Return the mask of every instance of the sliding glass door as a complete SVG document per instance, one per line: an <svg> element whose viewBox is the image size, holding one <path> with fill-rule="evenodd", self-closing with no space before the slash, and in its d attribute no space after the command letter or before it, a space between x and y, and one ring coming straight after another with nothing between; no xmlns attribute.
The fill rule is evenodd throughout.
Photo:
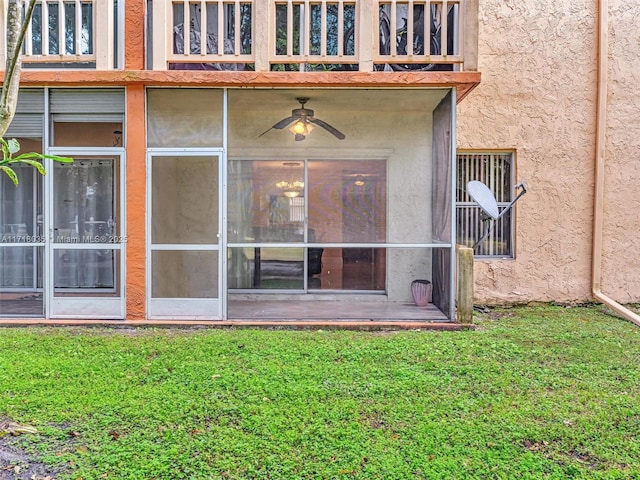
<svg viewBox="0 0 640 480"><path fill-rule="evenodd" d="M290 161L237 160L229 162L228 239L229 254L228 277L229 289L237 291L273 292L350 291L377 293L385 292L386 263L386 160L312 160Z"/></svg>

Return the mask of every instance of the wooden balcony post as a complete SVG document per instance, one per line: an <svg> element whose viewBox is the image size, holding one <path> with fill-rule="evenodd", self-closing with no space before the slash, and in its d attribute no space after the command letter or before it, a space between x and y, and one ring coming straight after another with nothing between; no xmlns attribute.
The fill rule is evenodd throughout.
<svg viewBox="0 0 640 480"><path fill-rule="evenodd" d="M153 7L153 35L152 39L153 63L153 70L167 70L167 48L169 47L167 39L167 30L172 27L167 22L170 18L167 14L168 6L170 6L170 2L166 0L157 0L152 3Z"/></svg>
<svg viewBox="0 0 640 480"><path fill-rule="evenodd" d="M275 6L273 1L258 0L253 2L252 7L253 39L252 46L255 62L255 72L267 72L270 68L270 63L272 35L270 33L272 27L275 28Z"/></svg>
<svg viewBox="0 0 640 480"><path fill-rule="evenodd" d="M463 39L462 40L462 53L464 61L462 69L465 71L478 71L478 32L479 10L479 0L466 0L461 3L462 9L463 22L461 26Z"/></svg>
<svg viewBox="0 0 640 480"><path fill-rule="evenodd" d="M114 68L114 42L112 36L114 33L114 7L113 0L98 0L94 2L94 18L99 19L95 21L95 33L94 44L96 59L96 70L110 70Z"/></svg>
<svg viewBox="0 0 640 480"><path fill-rule="evenodd" d="M474 256L472 248L456 245L457 267L457 319L459 323L467 324L472 323L473 315L474 288L473 267Z"/></svg>
<svg viewBox="0 0 640 480"><path fill-rule="evenodd" d="M377 33L374 29L374 11L377 12L378 4L378 0L360 0L358 11L356 34L357 34L357 56L359 60L359 70L369 72L373 71L373 51L375 43L377 40Z"/></svg>

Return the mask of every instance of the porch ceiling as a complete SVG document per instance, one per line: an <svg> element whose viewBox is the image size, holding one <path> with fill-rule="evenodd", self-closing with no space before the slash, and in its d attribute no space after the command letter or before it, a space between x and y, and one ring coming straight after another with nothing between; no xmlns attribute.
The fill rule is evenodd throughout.
<svg viewBox="0 0 640 480"><path fill-rule="evenodd" d="M296 97L304 96L310 99L306 107L312 109L321 109L324 113L329 112L333 114L355 112L376 114L390 112L430 112L434 110L449 90L439 88L427 89L386 89L382 91L378 89L337 89L299 88L297 89L269 89L233 90L230 94L232 108L255 112L281 112L286 115L292 108L297 108Z"/></svg>

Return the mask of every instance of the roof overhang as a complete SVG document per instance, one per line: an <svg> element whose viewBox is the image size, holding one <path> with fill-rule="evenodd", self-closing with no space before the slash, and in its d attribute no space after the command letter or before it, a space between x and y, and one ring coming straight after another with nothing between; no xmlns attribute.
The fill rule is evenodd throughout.
<svg viewBox="0 0 640 480"><path fill-rule="evenodd" d="M480 83L481 76L480 72L291 72L205 71L183 70L159 71L148 70L144 71L46 70L30 70L22 69L20 84L25 86L121 86L141 84L148 86L219 87L236 88L357 88L364 89L387 88L456 88L458 103Z"/></svg>

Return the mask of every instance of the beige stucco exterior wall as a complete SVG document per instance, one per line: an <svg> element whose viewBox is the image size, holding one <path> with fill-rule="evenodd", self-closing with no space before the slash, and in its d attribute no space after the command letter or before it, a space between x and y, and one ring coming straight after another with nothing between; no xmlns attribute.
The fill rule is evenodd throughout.
<svg viewBox="0 0 640 480"><path fill-rule="evenodd" d="M584 0L544 1L480 0L479 29L479 69L482 73L482 83L458 105L458 149L498 149L513 148L516 152L516 176L527 183L530 192L517 203L516 260L475 261L475 301L485 303L505 303L537 301L573 302L590 300L592 228L596 111L597 37L597 2ZM605 231L604 242L603 291L622 303L640 300L640 284L636 281L640 270L640 260L629 252L640 248L640 192L635 186L640 179L640 170L636 165L640 139L639 102L636 91L640 76L637 61L640 51L636 20L640 14L640 4L612 0L609 13L609 64Z"/></svg>

